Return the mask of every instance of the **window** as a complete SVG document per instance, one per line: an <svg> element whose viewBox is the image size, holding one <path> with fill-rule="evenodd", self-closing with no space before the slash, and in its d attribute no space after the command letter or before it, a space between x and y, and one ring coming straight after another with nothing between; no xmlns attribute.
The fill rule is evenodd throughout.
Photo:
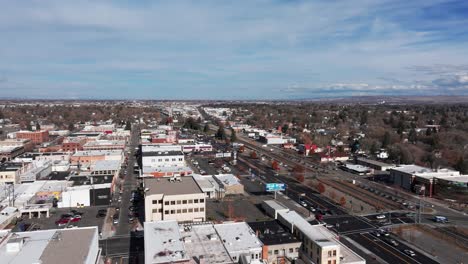
<svg viewBox="0 0 468 264"><path fill-rule="evenodd" d="M165 203L165 205L169 205L169 201L165 201L164 205Z"/></svg>
<svg viewBox="0 0 468 264"><path fill-rule="evenodd" d="M183 158L179 158L179 161L183 161Z"/></svg>
<svg viewBox="0 0 468 264"><path fill-rule="evenodd" d="M187 204L187 200L183 200L182 203L183 204Z"/></svg>
<svg viewBox="0 0 468 264"><path fill-rule="evenodd" d="M336 250L333 250L333 254L331 255L336 256Z"/></svg>
<svg viewBox="0 0 468 264"><path fill-rule="evenodd" d="M330 260L328 260L328 264L332 264L332 261Z"/></svg>
<svg viewBox="0 0 468 264"><path fill-rule="evenodd" d="M162 209L159 209L158 212L161 213L162 213Z"/></svg>
<svg viewBox="0 0 468 264"><path fill-rule="evenodd" d="M237 256L234 256L233 259L235 262L237 260Z"/></svg>
<svg viewBox="0 0 468 264"><path fill-rule="evenodd" d="M177 213L180 214L181 213L181 209L177 209Z"/></svg>
<svg viewBox="0 0 468 264"><path fill-rule="evenodd" d="M167 162L169 162L169 159L167 158L164 160Z"/></svg>
<svg viewBox="0 0 468 264"><path fill-rule="evenodd" d="M194 208L194 212L198 212L199 210L199 208Z"/></svg>
<svg viewBox="0 0 468 264"><path fill-rule="evenodd" d="M175 210L171 210L170 212L171 214L175 214Z"/></svg>
<svg viewBox="0 0 468 264"><path fill-rule="evenodd" d="M200 199L200 203L204 203L204 199Z"/></svg>
<svg viewBox="0 0 468 264"><path fill-rule="evenodd" d="M328 257L332 257L332 251L328 251ZM331 264L330 262L329 264Z"/></svg>
<svg viewBox="0 0 468 264"><path fill-rule="evenodd" d="M182 209L182 213L187 213L187 209Z"/></svg>
<svg viewBox="0 0 468 264"><path fill-rule="evenodd" d="M192 213L193 211L192 207L191 209L190 207L188 210L189 213Z"/></svg>
<svg viewBox="0 0 468 264"><path fill-rule="evenodd" d="M175 161L177 160L174 158L172 158L173 163Z"/></svg>
<svg viewBox="0 0 468 264"><path fill-rule="evenodd" d="M270 249L268 252L268 255L272 255L272 251Z"/></svg>
<svg viewBox="0 0 468 264"><path fill-rule="evenodd" d="M158 162L162 162L162 159L158 159Z"/></svg>
<svg viewBox="0 0 468 264"><path fill-rule="evenodd" d="M165 210L164 214L167 214L165 215L169 214L169 210Z"/></svg>
<svg viewBox="0 0 468 264"><path fill-rule="evenodd" d="M194 203L198 203L198 199L194 199Z"/></svg>
<svg viewBox="0 0 468 264"><path fill-rule="evenodd" d="M278 255L279 253L279 251L278 250L274 250L274 255Z"/></svg>
<svg viewBox="0 0 468 264"><path fill-rule="evenodd" d="M158 209L152 209L152 213L157 213L158 211Z"/></svg>
<svg viewBox="0 0 468 264"><path fill-rule="evenodd" d="M171 201L171 205L175 205L177 203L175 201Z"/></svg>
<svg viewBox="0 0 468 264"><path fill-rule="evenodd" d="M204 208L200 208L200 212L204 212Z"/></svg>
<svg viewBox="0 0 468 264"><path fill-rule="evenodd" d="M293 253L294 251L294 249L293 248L289 248L289 253Z"/></svg>
<svg viewBox="0 0 468 264"><path fill-rule="evenodd" d="M187 203L192 204L193 202L193 200L191 199L187 201L189 202Z"/></svg>
<svg viewBox="0 0 468 264"><path fill-rule="evenodd" d="M299 252L299 247L296 247L295 252Z"/></svg>
<svg viewBox="0 0 468 264"><path fill-rule="evenodd" d="M334 260L332 262L333 264L337 264L335 263L338 261Z"/></svg>
<svg viewBox="0 0 468 264"><path fill-rule="evenodd" d="M177 200L177 204L180 205L181 204L181 200Z"/></svg>
<svg viewBox="0 0 468 264"><path fill-rule="evenodd" d="M163 204L163 200L159 200L158 204L159 202L159 204Z"/></svg>

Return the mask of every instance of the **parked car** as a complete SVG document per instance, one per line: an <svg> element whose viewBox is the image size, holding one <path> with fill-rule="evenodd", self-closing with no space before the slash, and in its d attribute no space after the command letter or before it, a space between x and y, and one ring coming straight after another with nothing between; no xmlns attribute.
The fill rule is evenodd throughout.
<svg viewBox="0 0 468 264"><path fill-rule="evenodd" d="M105 217L107 213L107 210L105 209L100 209L97 214L96 217L96 218Z"/></svg>
<svg viewBox="0 0 468 264"><path fill-rule="evenodd" d="M71 210L70 212L74 215L79 215L81 216L85 213L76 210Z"/></svg>
<svg viewBox="0 0 468 264"><path fill-rule="evenodd" d="M119 222L119 216L120 215L116 214L113 216L113 224L118 224Z"/></svg>

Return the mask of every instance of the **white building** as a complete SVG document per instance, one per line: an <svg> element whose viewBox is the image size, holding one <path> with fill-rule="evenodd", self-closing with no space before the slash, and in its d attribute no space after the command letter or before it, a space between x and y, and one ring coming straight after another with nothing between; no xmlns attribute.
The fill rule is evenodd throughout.
<svg viewBox="0 0 468 264"><path fill-rule="evenodd" d="M182 167L186 165L184 155L179 149L178 151L150 152L142 152L142 163L144 167L151 167L155 168L160 167L171 167L178 166Z"/></svg>
<svg viewBox="0 0 468 264"><path fill-rule="evenodd" d="M102 184L85 185L68 187L61 193L61 199L57 204L59 208L68 207L78 207L96 205L104 205L109 204L111 199L110 194L111 183L106 183Z"/></svg>
<svg viewBox="0 0 468 264"><path fill-rule="evenodd" d="M153 264L176 263L209 263L226 264L235 263L230 257L216 231L211 223L195 224L196 225L186 224L179 224L174 220L165 220L167 221L145 222L144 227L145 249L145 263Z"/></svg>
<svg viewBox="0 0 468 264"><path fill-rule="evenodd" d="M181 222L203 221L206 219L205 214L205 195L194 179L191 177L174 177L170 178L144 178L145 198L145 221L174 220Z"/></svg>
<svg viewBox="0 0 468 264"><path fill-rule="evenodd" d="M342 264L364 264L367 262L363 258L337 240L335 234L322 225L312 225L295 211L292 211L283 206L276 201L270 200L272 201L265 201L263 205L271 216L278 220L290 230L302 243L299 256L304 262L308 263L327 264L331 263Z"/></svg>
<svg viewBox="0 0 468 264"><path fill-rule="evenodd" d="M8 231L4 231L0 232L0 258L2 263L16 264L35 263L47 264L66 263L77 263L92 264L103 263L101 257L101 252L99 246L98 231L98 227L85 227L83 228L42 230L30 232L23 232L15 233Z"/></svg>
<svg viewBox="0 0 468 264"><path fill-rule="evenodd" d="M216 230L231 258L235 261L241 263L262 263L262 247L263 245L254 232L247 223L243 222L234 222L230 223L226 223L213 225Z"/></svg>

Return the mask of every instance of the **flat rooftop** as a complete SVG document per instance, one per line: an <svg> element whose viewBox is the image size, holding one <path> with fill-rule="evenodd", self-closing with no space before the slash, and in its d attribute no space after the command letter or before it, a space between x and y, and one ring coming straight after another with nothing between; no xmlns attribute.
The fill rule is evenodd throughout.
<svg viewBox="0 0 468 264"><path fill-rule="evenodd" d="M169 221L146 222L144 223L145 263L147 264L170 263L176 263L180 261L188 261L189 257L187 254L184 242L182 241L178 223L174 220L167 220Z"/></svg>
<svg viewBox="0 0 468 264"><path fill-rule="evenodd" d="M221 264L234 263L225 248L223 244L221 239L214 228L213 224L209 223L199 224L180 225L180 232L182 236L187 254L192 258L203 256L204 263L217 264Z"/></svg>
<svg viewBox="0 0 468 264"><path fill-rule="evenodd" d="M7 238L0 244L0 258L3 263L15 264L34 263L50 264L61 263L83 263L88 258L93 240L97 241L98 231L97 227L79 228L55 230L42 230L30 232L9 233ZM18 252L7 252L7 242L24 241L23 245Z"/></svg>
<svg viewBox="0 0 468 264"><path fill-rule="evenodd" d="M144 184L145 188L148 188L147 195L157 194L172 195L178 195L199 193L203 193L203 192L195 180L190 176L185 176L177 178L179 179L171 182L170 178L144 178Z"/></svg>
<svg viewBox="0 0 468 264"><path fill-rule="evenodd" d="M220 174L218 175L214 175L213 177L220 181L223 184L227 186L240 185L241 185L240 181L235 175L231 174Z"/></svg>
<svg viewBox="0 0 468 264"><path fill-rule="evenodd" d="M351 170L361 173L369 172L370 168L365 166L352 164L347 163L346 162L343 166L348 169Z"/></svg>
<svg viewBox="0 0 468 264"><path fill-rule="evenodd" d="M296 238L277 221L275 219L270 221L252 222L248 222L248 224L257 235L258 233L258 237L262 242L263 244L268 245L278 245L283 244L296 243L301 242Z"/></svg>
<svg viewBox="0 0 468 264"><path fill-rule="evenodd" d="M231 223L225 223L213 225L223 242L225 247L229 253L234 252L244 252L249 251L252 249L261 248L263 245L261 241L257 237L254 231L250 227L247 223L243 222L235 222Z"/></svg>
<svg viewBox="0 0 468 264"><path fill-rule="evenodd" d="M151 157L153 156L157 157L158 156L169 156L184 155L182 151L180 150L176 151L146 151L142 152L142 154L144 157L151 156Z"/></svg>
<svg viewBox="0 0 468 264"><path fill-rule="evenodd" d="M441 178L460 176L460 173L457 171L449 169L440 169L434 170L430 168L420 166L412 164L410 165L401 165L391 169L392 170L399 171L405 173L414 175L425 178L436 178L443 177Z"/></svg>
<svg viewBox="0 0 468 264"><path fill-rule="evenodd" d="M360 161L371 164L382 167L393 167L396 165L394 164L385 163L383 162L366 158L362 157L360 157L356 158Z"/></svg>
<svg viewBox="0 0 468 264"><path fill-rule="evenodd" d="M86 157L87 156L118 156L122 155L123 151L121 150L87 150L85 151L77 151L73 156L77 157L82 156Z"/></svg>
<svg viewBox="0 0 468 264"><path fill-rule="evenodd" d="M96 171L113 170L119 170L121 163L119 160L97 160L92 167L92 171Z"/></svg>

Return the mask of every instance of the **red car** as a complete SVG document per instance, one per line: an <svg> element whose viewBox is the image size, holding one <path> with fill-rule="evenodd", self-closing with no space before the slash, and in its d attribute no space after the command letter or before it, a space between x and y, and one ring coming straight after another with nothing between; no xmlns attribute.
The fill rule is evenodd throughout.
<svg viewBox="0 0 468 264"><path fill-rule="evenodd" d="M77 222L81 220L81 217L72 217L70 218L62 218L54 223L57 223L55 224L60 226L62 225L65 225L69 223Z"/></svg>

